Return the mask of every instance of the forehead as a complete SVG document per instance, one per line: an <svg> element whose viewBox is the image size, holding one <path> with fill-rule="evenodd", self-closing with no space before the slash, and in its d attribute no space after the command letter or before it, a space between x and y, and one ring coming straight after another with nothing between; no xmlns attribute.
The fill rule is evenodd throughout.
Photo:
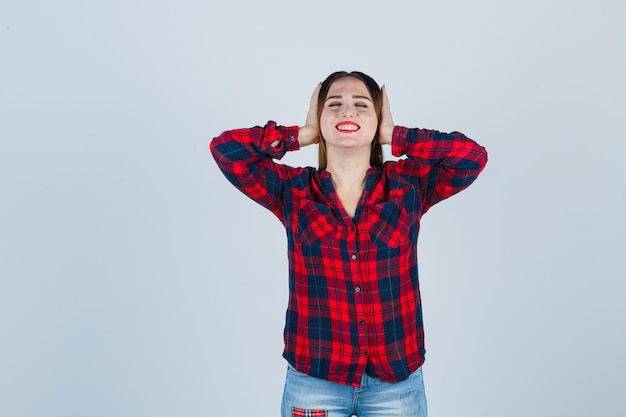
<svg viewBox="0 0 626 417"><path fill-rule="evenodd" d="M351 77L344 77L332 83L328 91L327 97L336 96L347 96L349 97L355 95L368 97L371 101L371 96L365 84L361 80Z"/></svg>

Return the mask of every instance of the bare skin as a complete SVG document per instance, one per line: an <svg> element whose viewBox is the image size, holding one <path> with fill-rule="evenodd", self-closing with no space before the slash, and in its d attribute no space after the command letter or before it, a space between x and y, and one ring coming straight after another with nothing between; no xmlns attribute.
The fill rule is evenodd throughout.
<svg viewBox="0 0 626 417"><path fill-rule="evenodd" d="M363 93L364 84L358 80L355 84L351 79L346 83L341 84L342 80L337 81L330 87L339 92L333 96L340 97L337 102L330 103L329 112L335 111L336 115L326 113L326 106L322 112L322 120L331 120L321 128L327 131L325 135L327 150L327 165L326 169L331 175L332 181L340 201L347 214L353 219L363 191L367 171L370 167L370 146L376 129L368 129L372 137L363 137L359 140L357 135L338 133L331 126L339 120L354 120L361 125L366 125L372 121L371 114L359 114L366 111L359 107L361 102L350 99L356 95L360 97L369 96L368 92ZM320 121L317 117L317 98L322 84L318 84L311 97L310 105L305 124L299 128L298 140L301 147L308 146L319 142L318 136ZM389 100L384 85L381 90L382 96L382 104L381 121L376 120L375 113L373 122L378 124L380 144L391 144L394 123L390 110ZM271 146L279 146L280 142L276 140ZM333 94L329 89L329 96ZM339 110L336 106L342 106Z"/></svg>

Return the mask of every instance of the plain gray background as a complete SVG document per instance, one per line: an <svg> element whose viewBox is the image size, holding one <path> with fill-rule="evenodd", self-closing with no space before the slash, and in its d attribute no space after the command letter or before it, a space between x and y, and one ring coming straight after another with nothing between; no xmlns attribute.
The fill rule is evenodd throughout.
<svg viewBox="0 0 626 417"><path fill-rule="evenodd" d="M314 86L334 70L362 70L387 86L396 124L463 132L489 149L490 163L471 188L433 208L424 218L420 240L420 266L428 354L424 370L430 413L433 417L623 416L626 381L625 232L626 192L624 116L626 112L625 3L619 0L431 1L247 1L219 2L194 0L0 1L0 415L10 417L77 416L278 416L286 365L280 354L287 293L286 241L282 226L272 215L235 190L222 176L207 150L211 138L228 129L264 124L269 118L285 125L302 125ZM288 155L283 161L295 165L316 165L316 148Z"/></svg>

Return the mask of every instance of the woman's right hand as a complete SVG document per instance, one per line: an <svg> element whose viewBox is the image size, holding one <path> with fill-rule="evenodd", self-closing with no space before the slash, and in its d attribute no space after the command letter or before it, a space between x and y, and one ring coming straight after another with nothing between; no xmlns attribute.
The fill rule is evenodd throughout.
<svg viewBox="0 0 626 417"><path fill-rule="evenodd" d="M320 82L312 94L310 101L310 105L304 126L299 127L298 140L301 147L311 145L319 142L319 124L317 112L318 96L322 85Z"/></svg>

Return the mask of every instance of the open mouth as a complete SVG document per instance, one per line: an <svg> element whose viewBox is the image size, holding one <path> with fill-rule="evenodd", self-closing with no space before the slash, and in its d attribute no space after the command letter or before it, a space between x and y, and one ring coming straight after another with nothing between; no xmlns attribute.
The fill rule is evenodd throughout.
<svg viewBox="0 0 626 417"><path fill-rule="evenodd" d="M336 125L336 129L342 132L354 132L360 129L360 126L353 122L342 122Z"/></svg>

